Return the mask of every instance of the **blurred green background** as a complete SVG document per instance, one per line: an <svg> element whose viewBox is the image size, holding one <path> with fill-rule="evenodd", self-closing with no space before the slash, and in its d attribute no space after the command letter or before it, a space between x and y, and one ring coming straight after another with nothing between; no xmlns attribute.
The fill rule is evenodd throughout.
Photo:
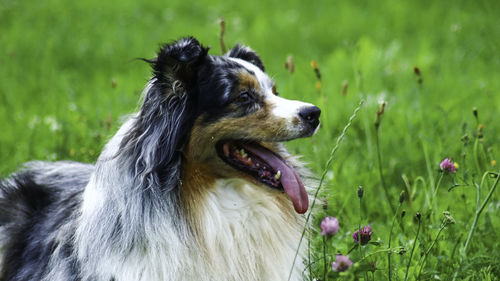
<svg viewBox="0 0 500 281"><path fill-rule="evenodd" d="M334 241L337 251L346 252L349 233L358 224L359 214L356 188L364 185L363 222L372 224L376 236L385 240L393 215L381 187L377 161L376 133L373 124L381 102L386 101L387 105L380 128L380 148L383 174L394 206L402 188L410 192L410 203L404 207L412 215L418 210L429 210L429 189L411 189L420 176L430 187L436 180L441 159L449 156L460 164L459 175L470 182L489 170L498 171L500 130L499 114L500 100L500 1L390 1L233 1L84 1L52 0L42 1L0 0L0 175L5 176L27 161L32 159L95 161L103 145L120 125L120 117L137 110L140 94L150 75L148 65L134 58L152 58L160 43L172 41L182 36L192 35L211 48L210 54L220 54L218 18L224 17L226 21L225 45L232 46L237 42L249 45L261 55L268 73L277 81L278 92L286 98L299 99L316 104L322 108L322 128L313 138L293 141L288 145L291 151L301 154L317 174L321 174L337 137L360 100L366 101L335 156L321 195L328 200L327 214L338 216L345 234ZM455 236L445 237L444 250L429 260L427 273L448 276L457 264L457 258L450 257L454 242L462 243L475 209L475 189L469 186L450 193L445 190L458 179L445 176L439 194L439 212L448 209L457 220ZM496 191L486 212L487 223L479 221L477 233L481 238L474 250L475 256L491 255L488 249L499 249L498 234L500 222L497 216L500 205ZM480 261L481 266L472 267L470 275L479 278L500 272L498 264ZM481 152L472 160L472 144L465 146L461 139L465 134L473 141L482 133ZM414 234L414 222L409 218L408 228L397 237L399 245L408 245ZM322 75L320 91L310 62L317 62ZM292 75L283 65L290 54L294 57L295 71ZM429 239L439 221L433 218L429 223ZM413 68L420 68L423 83L419 84ZM478 120L471 114L474 106L478 111ZM489 257L498 260L500 256L496 253ZM315 220L323 215L320 210Z"/></svg>

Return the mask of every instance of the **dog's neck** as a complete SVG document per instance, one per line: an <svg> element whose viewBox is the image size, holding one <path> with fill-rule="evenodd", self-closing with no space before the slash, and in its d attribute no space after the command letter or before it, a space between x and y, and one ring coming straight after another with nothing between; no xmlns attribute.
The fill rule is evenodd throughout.
<svg viewBox="0 0 500 281"><path fill-rule="evenodd" d="M196 184L198 192L191 192L183 194L190 227L196 238L199 256L204 262L198 265L211 274L219 280L286 280L297 248L303 222L302 217L296 214L290 201L284 193L257 186L242 179L220 179L214 180L203 175L203 170L198 170L199 174L191 174L183 185L183 189L189 184Z"/></svg>

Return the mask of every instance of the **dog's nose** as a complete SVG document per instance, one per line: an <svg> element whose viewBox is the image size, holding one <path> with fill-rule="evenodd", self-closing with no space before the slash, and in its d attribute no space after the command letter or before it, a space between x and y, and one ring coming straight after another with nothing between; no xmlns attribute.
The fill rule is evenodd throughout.
<svg viewBox="0 0 500 281"><path fill-rule="evenodd" d="M319 118L321 111L317 106L308 106L303 108L299 110L299 115L304 122L309 125L314 129L319 125Z"/></svg>

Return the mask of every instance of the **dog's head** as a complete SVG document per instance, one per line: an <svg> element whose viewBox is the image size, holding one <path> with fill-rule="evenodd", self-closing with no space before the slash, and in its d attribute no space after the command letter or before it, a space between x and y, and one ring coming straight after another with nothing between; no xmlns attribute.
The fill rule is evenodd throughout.
<svg viewBox="0 0 500 281"><path fill-rule="evenodd" d="M268 190L280 190L286 192L292 201L296 212L303 213L308 209L307 193L297 172L284 158L281 142L312 135L318 129L320 109L312 104L285 99L279 96L275 83L266 73L262 61L254 51L245 46L236 46L223 56L212 56L195 38L186 38L162 47L155 59L151 60L154 76L147 88L145 97L134 133L129 136L129 140L143 138L142 143L134 146L145 148L146 152L139 153L136 170L152 174L156 173L157 178L148 179L161 182L161 171L176 161L195 163L207 167L215 178L243 178L259 186L263 186ZM154 150L143 147L155 145ZM148 135L157 135L149 140Z"/></svg>

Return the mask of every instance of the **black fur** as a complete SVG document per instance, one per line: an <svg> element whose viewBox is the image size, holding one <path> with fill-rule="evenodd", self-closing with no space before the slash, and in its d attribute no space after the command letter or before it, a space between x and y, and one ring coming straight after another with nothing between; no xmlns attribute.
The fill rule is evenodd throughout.
<svg viewBox="0 0 500 281"><path fill-rule="evenodd" d="M5 281L38 280L46 274L50 257L57 253L67 264L68 270L72 271L71 275L78 281L78 265L69 236L59 229L65 225L70 226L81 201L81 194L93 169L90 165L71 163L77 170L53 170L62 165L67 165L67 162L49 163L38 162L30 165L31 167L12 176L7 180L0 183L0 224L5 239L3 251L3 269L0 276L0 280ZM56 237L69 239L55 239ZM52 169L55 173L49 173Z"/></svg>
<svg viewBox="0 0 500 281"><path fill-rule="evenodd" d="M238 58L249 62L255 65L260 68L263 72L265 72L265 68L262 61L258 55L254 51L249 48L248 47L237 44L236 46L231 49L228 53L228 56L231 57Z"/></svg>

